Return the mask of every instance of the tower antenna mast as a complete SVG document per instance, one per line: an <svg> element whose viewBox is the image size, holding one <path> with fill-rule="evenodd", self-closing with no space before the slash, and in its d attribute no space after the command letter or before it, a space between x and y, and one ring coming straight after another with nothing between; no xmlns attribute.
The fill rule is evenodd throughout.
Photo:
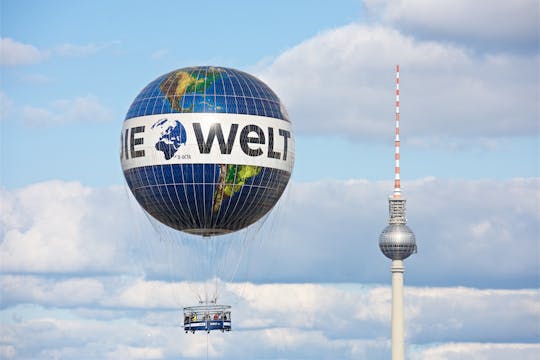
<svg viewBox="0 0 540 360"><path fill-rule="evenodd" d="M396 65L396 86L395 117L395 166L394 183L394 187L393 198L401 198L400 170L400 146L399 123L400 119L399 98L400 89L399 88L399 65Z"/></svg>
<svg viewBox="0 0 540 360"><path fill-rule="evenodd" d="M399 99L400 90L399 87L399 65L396 65L396 87L395 120L395 158L394 189L393 193L389 198L389 225L384 229L379 238L379 246L384 255L392 260L391 272L392 274L392 360L404 360L404 314L403 291L403 279L404 267L403 260L407 258L412 254L416 252L416 240L413 232L406 224L405 204L407 200L401 195L400 162L400 130L399 126L400 122Z"/></svg>

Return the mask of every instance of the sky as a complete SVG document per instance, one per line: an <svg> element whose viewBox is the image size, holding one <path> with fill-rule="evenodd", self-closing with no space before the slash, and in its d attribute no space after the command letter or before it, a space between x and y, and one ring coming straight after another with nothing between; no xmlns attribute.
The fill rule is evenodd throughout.
<svg viewBox="0 0 540 360"><path fill-rule="evenodd" d="M388 359L390 355L390 262L378 249L378 236L388 221L388 195L392 192L395 83L395 64L400 64L401 189L407 198L407 222L416 235L418 252L405 261L405 322L407 359L537 359L540 351L540 6L536 0L502 1L349 0L331 1L152 1L57 1L0 0L0 359ZM223 301L233 306L233 331L225 334L183 334L180 309L196 302L194 293L203 287L185 252L192 239L165 231L141 211L125 185L119 161L119 136L125 114L140 90L155 78L174 69L195 65L227 66L251 73L269 85L284 102L293 125L296 145L295 169L285 194L265 221L240 234L224 259L224 279L215 281Z"/></svg>

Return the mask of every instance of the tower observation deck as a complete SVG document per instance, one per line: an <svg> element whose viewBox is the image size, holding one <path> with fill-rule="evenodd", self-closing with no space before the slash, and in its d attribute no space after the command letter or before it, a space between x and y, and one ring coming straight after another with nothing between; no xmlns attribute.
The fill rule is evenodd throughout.
<svg viewBox="0 0 540 360"><path fill-rule="evenodd" d="M390 217L389 224L382 232L379 238L379 247L385 256L392 260L403 260L407 258L411 255L416 252L416 242L414 233L406 224L405 209L406 199L402 198L391 198L389 200L389 211Z"/></svg>

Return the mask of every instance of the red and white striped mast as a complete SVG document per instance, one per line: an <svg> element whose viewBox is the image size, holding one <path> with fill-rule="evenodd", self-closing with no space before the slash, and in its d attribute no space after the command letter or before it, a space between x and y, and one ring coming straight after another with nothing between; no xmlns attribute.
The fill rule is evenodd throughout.
<svg viewBox="0 0 540 360"><path fill-rule="evenodd" d="M396 65L396 86L395 117L395 166L394 187L393 198L401 198L400 177L400 148L399 125L400 116L399 107L399 92L400 94L399 85L399 65Z"/></svg>

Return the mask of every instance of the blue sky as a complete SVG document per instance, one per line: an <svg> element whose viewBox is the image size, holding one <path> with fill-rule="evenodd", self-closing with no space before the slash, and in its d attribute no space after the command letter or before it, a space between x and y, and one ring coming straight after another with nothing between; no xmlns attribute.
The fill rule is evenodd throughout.
<svg viewBox="0 0 540 360"><path fill-rule="evenodd" d="M202 3L182 1L52 2L2 0L0 59L0 256L1 322L0 357L21 359L50 358L206 358L207 337L185 336L176 324L179 306L191 305L193 284L175 257L182 258L182 247L156 240L159 236L127 194L119 162L119 135L125 113L138 92L153 79L174 69L194 65L216 65L236 68L256 75L274 89L286 106L296 133L296 163L290 187L278 207L250 242L233 282L221 284L224 296L237 309L235 332L209 338L210 358L314 359L345 358L389 358L390 264L378 250L377 238L387 221L387 202L393 171L394 64L401 64L402 188L408 199L408 220L418 239L419 252L405 263L407 352L410 359L538 358L540 334L540 264L540 108L540 10L537 1L496 1L484 2L455 1L425 2L418 0L314 1L209 1ZM496 324L492 314L503 316Z"/></svg>

